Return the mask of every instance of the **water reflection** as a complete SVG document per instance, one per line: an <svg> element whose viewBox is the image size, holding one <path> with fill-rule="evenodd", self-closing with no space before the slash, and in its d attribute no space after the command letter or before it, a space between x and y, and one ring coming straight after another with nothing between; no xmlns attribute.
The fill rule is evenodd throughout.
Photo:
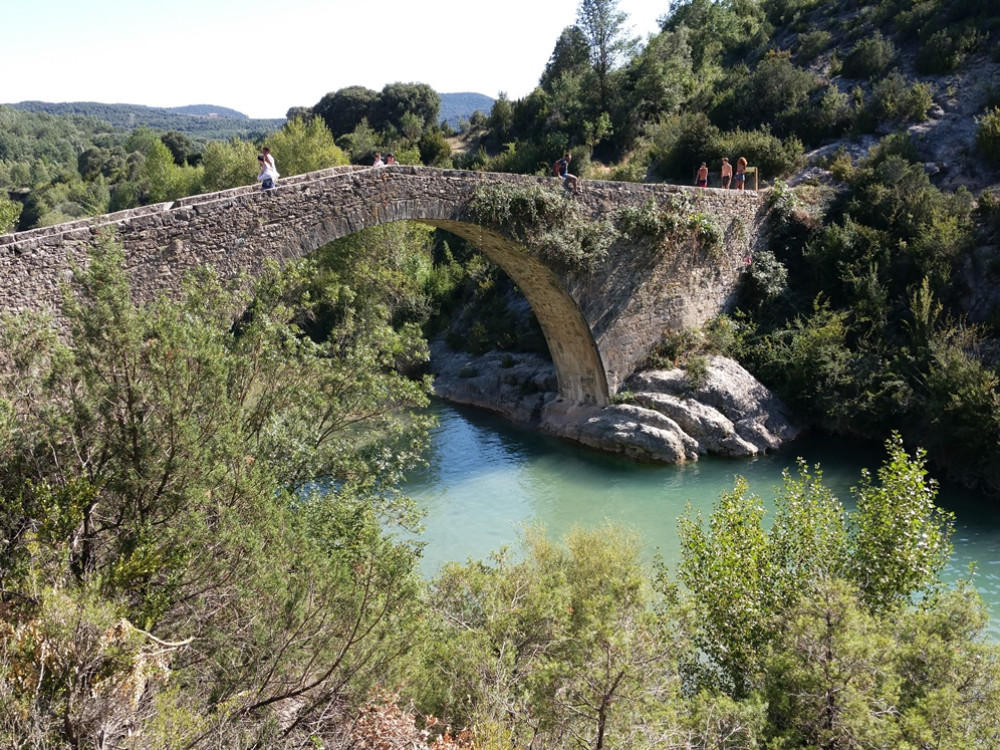
<svg viewBox="0 0 1000 750"><path fill-rule="evenodd" d="M679 558L677 519L689 504L706 515L721 493L732 488L737 474L746 477L753 492L767 501L780 484L783 469L794 469L797 456L821 467L825 484L850 508L850 489L859 483L862 467L875 471L886 455L881 444L819 439L802 440L784 452L751 459L723 459L708 457L687 466L641 465L521 429L483 412L436 402L432 407L439 420L427 457L428 466L410 474L405 490L427 510L423 572L432 577L444 562L482 559L502 546L516 547L521 527L539 522L558 538L574 525L595 526L609 520L627 525L639 531L649 560L658 552L671 568ZM955 554L945 576L951 581L966 575L971 562L977 565L976 584L990 606L994 621L1000 625L1000 528L991 499L944 482L938 497L940 505L956 513Z"/></svg>

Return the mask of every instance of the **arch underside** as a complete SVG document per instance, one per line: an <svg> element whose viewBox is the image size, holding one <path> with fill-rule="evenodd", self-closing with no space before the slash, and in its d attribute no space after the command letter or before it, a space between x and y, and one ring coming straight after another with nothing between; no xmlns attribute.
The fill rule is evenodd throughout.
<svg viewBox="0 0 1000 750"><path fill-rule="evenodd" d="M525 251L523 247L500 235L473 224L451 220L412 219L452 233L469 242L504 270L519 287L532 309L541 328L556 370L560 396L573 402L603 405L609 402L608 382L595 340L579 306L553 271Z"/></svg>

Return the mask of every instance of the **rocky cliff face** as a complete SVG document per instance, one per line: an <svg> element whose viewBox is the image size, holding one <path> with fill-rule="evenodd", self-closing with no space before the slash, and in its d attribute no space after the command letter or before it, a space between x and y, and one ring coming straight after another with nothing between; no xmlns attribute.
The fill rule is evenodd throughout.
<svg viewBox="0 0 1000 750"><path fill-rule="evenodd" d="M521 424L595 448L639 460L677 463L696 460L701 455L750 456L776 449L801 434L786 406L734 360L718 356L710 357L705 375L695 384L683 369L647 371L634 374L626 384L628 402L601 407L571 403L558 397L554 367L538 355L491 353L477 357L452 351L440 340L431 345L435 392L445 400L484 408Z"/></svg>

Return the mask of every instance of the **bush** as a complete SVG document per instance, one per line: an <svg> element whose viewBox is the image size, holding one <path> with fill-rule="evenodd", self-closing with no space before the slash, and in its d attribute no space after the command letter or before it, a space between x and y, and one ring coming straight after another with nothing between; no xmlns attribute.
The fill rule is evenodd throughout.
<svg viewBox="0 0 1000 750"><path fill-rule="evenodd" d="M532 255L570 270L587 271L603 260L617 234L610 222L592 222L581 219L576 203L557 192L537 185L526 187L502 184L478 187L468 208L472 219L483 226L501 232L523 244Z"/></svg>
<svg viewBox="0 0 1000 750"><path fill-rule="evenodd" d="M699 112L662 119L647 132L652 144L651 153L653 170L659 177L682 181L689 185L692 181L694 167L704 160L716 160L715 146L718 140L720 132L718 128L712 124L704 113ZM717 153L719 159L728 152Z"/></svg>
<svg viewBox="0 0 1000 750"><path fill-rule="evenodd" d="M976 146L994 163L1000 164L1000 108L992 108L979 121L979 126L976 136Z"/></svg>
<svg viewBox="0 0 1000 750"><path fill-rule="evenodd" d="M872 36L861 40L854 46L849 54L844 58L841 69L841 75L850 78L867 79L876 77L888 69L895 58L897 53L894 44L876 31Z"/></svg>
<svg viewBox="0 0 1000 750"><path fill-rule="evenodd" d="M804 148L802 143L797 137L792 136L783 140L776 137L766 128L750 131L737 130L721 135L713 148L721 155L741 154L747 158L750 165L758 167L759 180L773 180L789 174L797 169L804 163Z"/></svg>
<svg viewBox="0 0 1000 750"><path fill-rule="evenodd" d="M926 119L927 112L933 103L932 91L929 84L921 82L910 83L902 73L894 71L874 85L868 109L876 122L887 121L900 123L911 122L921 122Z"/></svg>
<svg viewBox="0 0 1000 750"><path fill-rule="evenodd" d="M797 56L801 62L806 63L810 62L816 58L819 54L828 49L832 41L832 33L823 29L816 30L799 34L798 41Z"/></svg>
<svg viewBox="0 0 1000 750"><path fill-rule="evenodd" d="M951 73L961 65L967 54L982 47L987 37L986 33L970 26L962 31L941 29L933 33L922 45L917 55L916 64L917 70L922 73L936 75Z"/></svg>

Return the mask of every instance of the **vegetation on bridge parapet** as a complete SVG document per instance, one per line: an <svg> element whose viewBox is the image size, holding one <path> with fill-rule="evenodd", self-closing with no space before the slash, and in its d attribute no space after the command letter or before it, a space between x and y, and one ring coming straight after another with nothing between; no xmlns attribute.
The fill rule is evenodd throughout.
<svg viewBox="0 0 1000 750"><path fill-rule="evenodd" d="M665 206L660 206L652 197L639 207L624 207L617 212L617 225L621 231L632 239L637 240L647 237L659 246L668 241L675 241L685 237L694 239L700 247L711 253L721 249L722 241L722 232L716 220L712 215L696 210L693 197L685 193L673 195Z"/></svg>
<svg viewBox="0 0 1000 750"><path fill-rule="evenodd" d="M594 221L581 216L578 202L537 185L530 186L495 184L478 188L469 206L470 217L484 226L503 233L521 243L535 256L570 270L589 271L606 258L615 242L624 239L635 241L649 240L656 249L668 242L694 240L699 247L714 255L721 251L723 234L715 217L697 210L691 195L677 194L662 206L653 198L638 206L629 206L616 210L608 220Z"/></svg>
<svg viewBox="0 0 1000 750"><path fill-rule="evenodd" d="M612 222L588 220L582 217L577 203L551 190L538 186L523 186L507 184L498 184L479 187L468 207L471 218L484 227L500 232L523 244L530 254L572 271L590 271L606 258L610 248L619 235Z"/></svg>

